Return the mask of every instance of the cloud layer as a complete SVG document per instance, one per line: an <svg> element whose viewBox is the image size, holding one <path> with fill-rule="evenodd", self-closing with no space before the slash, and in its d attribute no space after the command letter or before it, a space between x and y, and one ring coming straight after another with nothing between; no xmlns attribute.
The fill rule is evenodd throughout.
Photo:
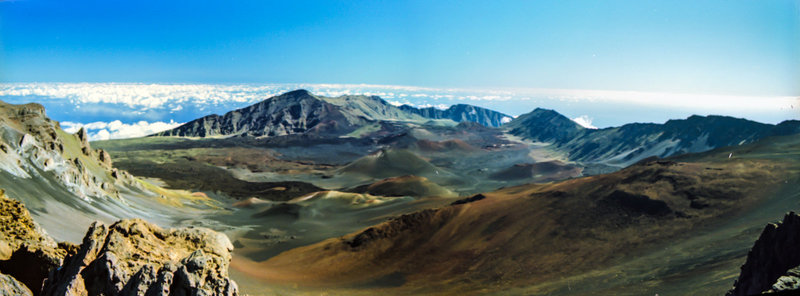
<svg viewBox="0 0 800 296"><path fill-rule="evenodd" d="M173 121L169 122L151 122L141 121L131 124L125 124L118 120L110 122L94 122L85 124L73 122L61 122L61 126L66 132L73 133L77 132L81 127L85 128L91 141L125 138L141 137L177 127L182 124Z"/></svg>
<svg viewBox="0 0 800 296"><path fill-rule="evenodd" d="M787 119L800 119L800 96L779 97L679 94L622 91L550 89L476 89L354 84L148 84L126 83L0 83L0 100L12 103L40 102L47 108L48 115L57 120L75 123L111 123L115 121L146 131L152 125L186 122L209 114L220 114L258 102L291 90L306 89L317 95L326 96L354 95L358 94L379 96L392 104L445 109L454 104L470 104L499 111L514 116L529 112L538 107L553 109L583 125L603 127L620 125L632 122L664 122L669 119L685 118L691 115L725 115L745 118L774 124ZM121 128L107 128L96 129L96 138L115 137L137 134Z"/></svg>

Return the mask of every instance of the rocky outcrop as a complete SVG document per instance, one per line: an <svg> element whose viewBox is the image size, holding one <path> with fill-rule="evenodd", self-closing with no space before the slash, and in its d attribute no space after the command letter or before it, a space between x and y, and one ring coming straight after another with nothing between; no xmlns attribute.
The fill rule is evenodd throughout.
<svg viewBox="0 0 800 296"><path fill-rule="evenodd" d="M90 227L77 253L68 257L62 267L52 272L43 287L43 295L238 295L238 289L235 283L228 278L228 265L231 258L232 244L225 235L204 228L164 229L139 219L120 221L109 226L96 222Z"/></svg>
<svg viewBox="0 0 800 296"><path fill-rule="evenodd" d="M0 274L0 290L3 295L31 296L33 295L31 291L25 286L13 277L4 274Z"/></svg>
<svg viewBox="0 0 800 296"><path fill-rule="evenodd" d="M62 264L64 258L72 248L69 244L58 244L51 238L33 220L23 204L18 201L8 198L0 189L0 272L1 276L0 283L1 290L21 291L16 287L21 284L31 291L38 292L48 272L56 268ZM16 292L9 295L16 295Z"/></svg>
<svg viewBox="0 0 800 296"><path fill-rule="evenodd" d="M203 228L164 229L139 219L122 220L108 227L96 221L89 229L80 246L64 243L57 243L34 222L22 202L7 198L0 189L0 295L238 295L237 285L228 278L228 267L233 246L225 235Z"/></svg>
<svg viewBox="0 0 800 296"><path fill-rule="evenodd" d="M142 190L141 185L128 174L114 174L111 157L106 151L91 149L87 132L82 128L72 135L61 130L60 125L46 116L43 107L37 104L14 105L0 102L0 169L22 179L37 178L52 174L59 184L75 195L85 200L96 198L119 197L120 187Z"/></svg>
<svg viewBox="0 0 800 296"><path fill-rule="evenodd" d="M732 289L725 295L732 296L738 296L764 294L791 295L800 294L800 215L790 211L784 218L782 222L768 224L763 231L748 254L745 264L741 268L741 272Z"/></svg>

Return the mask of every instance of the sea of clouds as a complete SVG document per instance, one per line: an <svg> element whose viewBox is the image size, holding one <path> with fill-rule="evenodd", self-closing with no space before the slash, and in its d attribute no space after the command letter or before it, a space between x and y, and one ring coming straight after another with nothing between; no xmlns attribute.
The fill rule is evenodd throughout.
<svg viewBox="0 0 800 296"><path fill-rule="evenodd" d="M471 104L499 111L515 117L539 107L554 109L587 128L614 126L632 122L663 122L669 119L685 118L693 114L706 115L711 114L736 116L769 123L777 123L783 120L800 118L800 97L763 97L656 93L621 91L544 89L490 89L440 88L405 86L353 84L151 84L127 83L0 83L0 100L12 103L36 102L45 106L50 117L61 122L67 131L76 131L81 127L86 128L92 140L138 137L169 129L196 118L211 114L222 114L234 109L241 108L291 90L306 89L317 95L326 96L353 95L357 94L379 96L394 105L407 105L445 109L454 104Z"/></svg>

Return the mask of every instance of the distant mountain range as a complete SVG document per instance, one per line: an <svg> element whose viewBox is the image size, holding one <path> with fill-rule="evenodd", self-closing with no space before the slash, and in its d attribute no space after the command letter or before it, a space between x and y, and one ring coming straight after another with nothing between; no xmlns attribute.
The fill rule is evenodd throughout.
<svg viewBox="0 0 800 296"><path fill-rule="evenodd" d="M493 110L465 104L457 104L451 106L447 109L443 110L432 107L422 108L418 108L407 105L400 106L401 109L407 112L419 115L426 118L435 119L449 119L458 122L476 122L488 127L498 127L512 120L511 116Z"/></svg>
<svg viewBox="0 0 800 296"><path fill-rule="evenodd" d="M432 119L448 119L455 122L470 121L493 127L499 126L505 121L510 121L512 117L495 111L468 105L455 105L446 110L430 108L419 109L409 106L397 107L376 96L351 96L329 97L317 96L305 90L297 90L272 97L250 106L232 111L222 115L209 115L189 122L174 129L155 134L159 136L206 137L221 136L251 136L255 137L297 134L327 135L334 136L348 133L367 124L382 121L401 121L423 123Z"/></svg>
<svg viewBox="0 0 800 296"><path fill-rule="evenodd" d="M666 157L679 154L705 151L720 147L747 144L765 137L800 133L800 121L791 120L775 125L760 123L744 119L722 116L692 116L686 119L670 120L663 124L649 123L634 123L602 129L586 129L557 111L539 108L513 119L508 115L484 108L462 104L454 105L445 110L433 108L417 108L406 105L397 107L376 96L342 96L333 98L314 95L305 90L297 90L270 98L256 104L221 115L210 115L189 122L174 129L155 134L158 136L207 137L249 136L254 137L270 137L299 134L318 137L359 136L372 133L381 137L382 133L374 131L389 128L385 123L401 123L424 124L432 120L449 122L453 125L459 122L475 122L490 127L500 127L511 135L527 140L552 144L553 149L566 155L567 160L588 163L599 163L615 167L624 167L648 157ZM393 133L387 129L382 136Z"/></svg>
<svg viewBox="0 0 800 296"><path fill-rule="evenodd" d="M785 121L777 125L765 124L743 119L724 116L700 116L694 115L686 119L670 120L663 124L647 123L634 123L601 129L586 129L556 111L538 108L531 112L520 116L511 122L503 126L510 134L534 141L551 143L567 154L570 160L586 162L601 162L616 166L626 166L645 158L654 156L663 157L680 154L705 151L720 147L747 144L766 137L800 133L800 121L792 120Z"/></svg>

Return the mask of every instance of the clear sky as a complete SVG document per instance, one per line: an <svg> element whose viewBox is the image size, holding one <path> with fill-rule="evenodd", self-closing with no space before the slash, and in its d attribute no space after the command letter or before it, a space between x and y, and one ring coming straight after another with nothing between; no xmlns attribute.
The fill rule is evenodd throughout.
<svg viewBox="0 0 800 296"><path fill-rule="evenodd" d="M17 0L0 2L0 82L125 82L192 83L355 83L441 87L582 89L757 96L800 96L800 0L742 1L278 1L116 1Z"/></svg>

